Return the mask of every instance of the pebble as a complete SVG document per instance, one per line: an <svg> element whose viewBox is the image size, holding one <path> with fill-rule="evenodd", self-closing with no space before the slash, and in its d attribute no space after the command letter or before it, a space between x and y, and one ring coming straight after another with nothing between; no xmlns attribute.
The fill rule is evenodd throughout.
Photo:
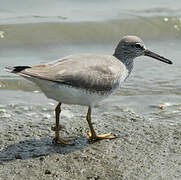
<svg viewBox="0 0 181 180"><path fill-rule="evenodd" d="M164 105L160 105L160 107L159 105L160 109L164 110L162 109L164 109Z"/></svg>
<svg viewBox="0 0 181 180"><path fill-rule="evenodd" d="M165 16L164 21L167 22L168 20L167 16L166 18Z"/></svg>
<svg viewBox="0 0 181 180"><path fill-rule="evenodd" d="M49 170L45 170L45 174L50 175L51 173L51 171Z"/></svg>
<svg viewBox="0 0 181 180"><path fill-rule="evenodd" d="M0 31L0 38L4 38L4 34L5 32L4 31Z"/></svg>

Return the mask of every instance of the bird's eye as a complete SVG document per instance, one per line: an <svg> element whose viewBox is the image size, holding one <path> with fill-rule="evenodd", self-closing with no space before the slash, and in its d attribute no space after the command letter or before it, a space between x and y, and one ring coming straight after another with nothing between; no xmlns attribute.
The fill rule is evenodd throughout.
<svg viewBox="0 0 181 180"><path fill-rule="evenodd" d="M134 45L136 46L134 47L138 48L143 49L143 46L140 44L138 43Z"/></svg>

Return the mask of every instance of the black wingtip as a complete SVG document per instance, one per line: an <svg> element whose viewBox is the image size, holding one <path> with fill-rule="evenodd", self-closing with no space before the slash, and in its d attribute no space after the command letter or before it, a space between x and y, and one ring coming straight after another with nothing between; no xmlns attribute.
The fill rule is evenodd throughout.
<svg viewBox="0 0 181 180"><path fill-rule="evenodd" d="M5 66L5 70L12 73L18 73L28 68L32 68L29 66L19 66L11 67L7 66L6 68Z"/></svg>

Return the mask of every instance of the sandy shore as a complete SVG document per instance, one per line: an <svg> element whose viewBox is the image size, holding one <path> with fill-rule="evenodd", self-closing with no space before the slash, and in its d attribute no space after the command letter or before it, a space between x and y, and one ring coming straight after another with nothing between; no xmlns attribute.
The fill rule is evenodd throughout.
<svg viewBox="0 0 181 180"><path fill-rule="evenodd" d="M153 123L134 113L130 112L120 112L120 116L113 116L107 112L100 114L93 115L94 126L97 132L102 133L111 132L118 137L114 140L104 140L91 143L87 140L88 125L83 115L80 116L78 112L73 116L69 113L73 108L70 106L66 106L65 110L68 114L63 116L61 130L60 134L64 137L76 137L75 146L65 146L52 144L52 140L54 133L51 128L54 124L53 116L49 119L41 114L39 117L33 115L25 116L19 112L19 115L15 117L4 117L4 125L1 131L0 138L1 149L0 152L0 180L21 180L66 179L68 180L73 179L89 180L122 179L161 179L181 179L181 124L166 124ZM18 111L13 110L14 113L18 113Z"/></svg>

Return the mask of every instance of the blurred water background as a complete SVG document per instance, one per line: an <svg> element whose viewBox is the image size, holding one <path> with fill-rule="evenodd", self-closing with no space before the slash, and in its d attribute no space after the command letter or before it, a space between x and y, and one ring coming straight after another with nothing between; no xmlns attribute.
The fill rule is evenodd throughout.
<svg viewBox="0 0 181 180"><path fill-rule="evenodd" d="M26 116L26 108L20 112L11 110L15 107L28 108L33 107L40 108L45 107L53 110L55 102L46 98L35 85L22 78L4 71L4 66L9 65L33 65L48 62L71 54L80 53L113 54L115 47L123 35L136 35L142 38L147 46L153 51L173 60L174 65L168 65L147 57L141 57L135 60L135 65L134 70L129 78L125 83L122 89L105 101L100 103L99 108L96 108L95 113L107 112L117 116L121 116L121 111L132 111L144 116L148 120L157 123L168 123L172 124L181 122L181 62L180 58L181 42L181 0L152 0L148 1L144 0L135 1L127 0L118 0L114 1L110 0L93 0L89 1L79 0L31 0L27 1L19 0L0 0L0 122L5 122L6 118L16 117L21 113ZM52 111L47 118L54 116ZM77 107L81 111L82 107Z"/></svg>

